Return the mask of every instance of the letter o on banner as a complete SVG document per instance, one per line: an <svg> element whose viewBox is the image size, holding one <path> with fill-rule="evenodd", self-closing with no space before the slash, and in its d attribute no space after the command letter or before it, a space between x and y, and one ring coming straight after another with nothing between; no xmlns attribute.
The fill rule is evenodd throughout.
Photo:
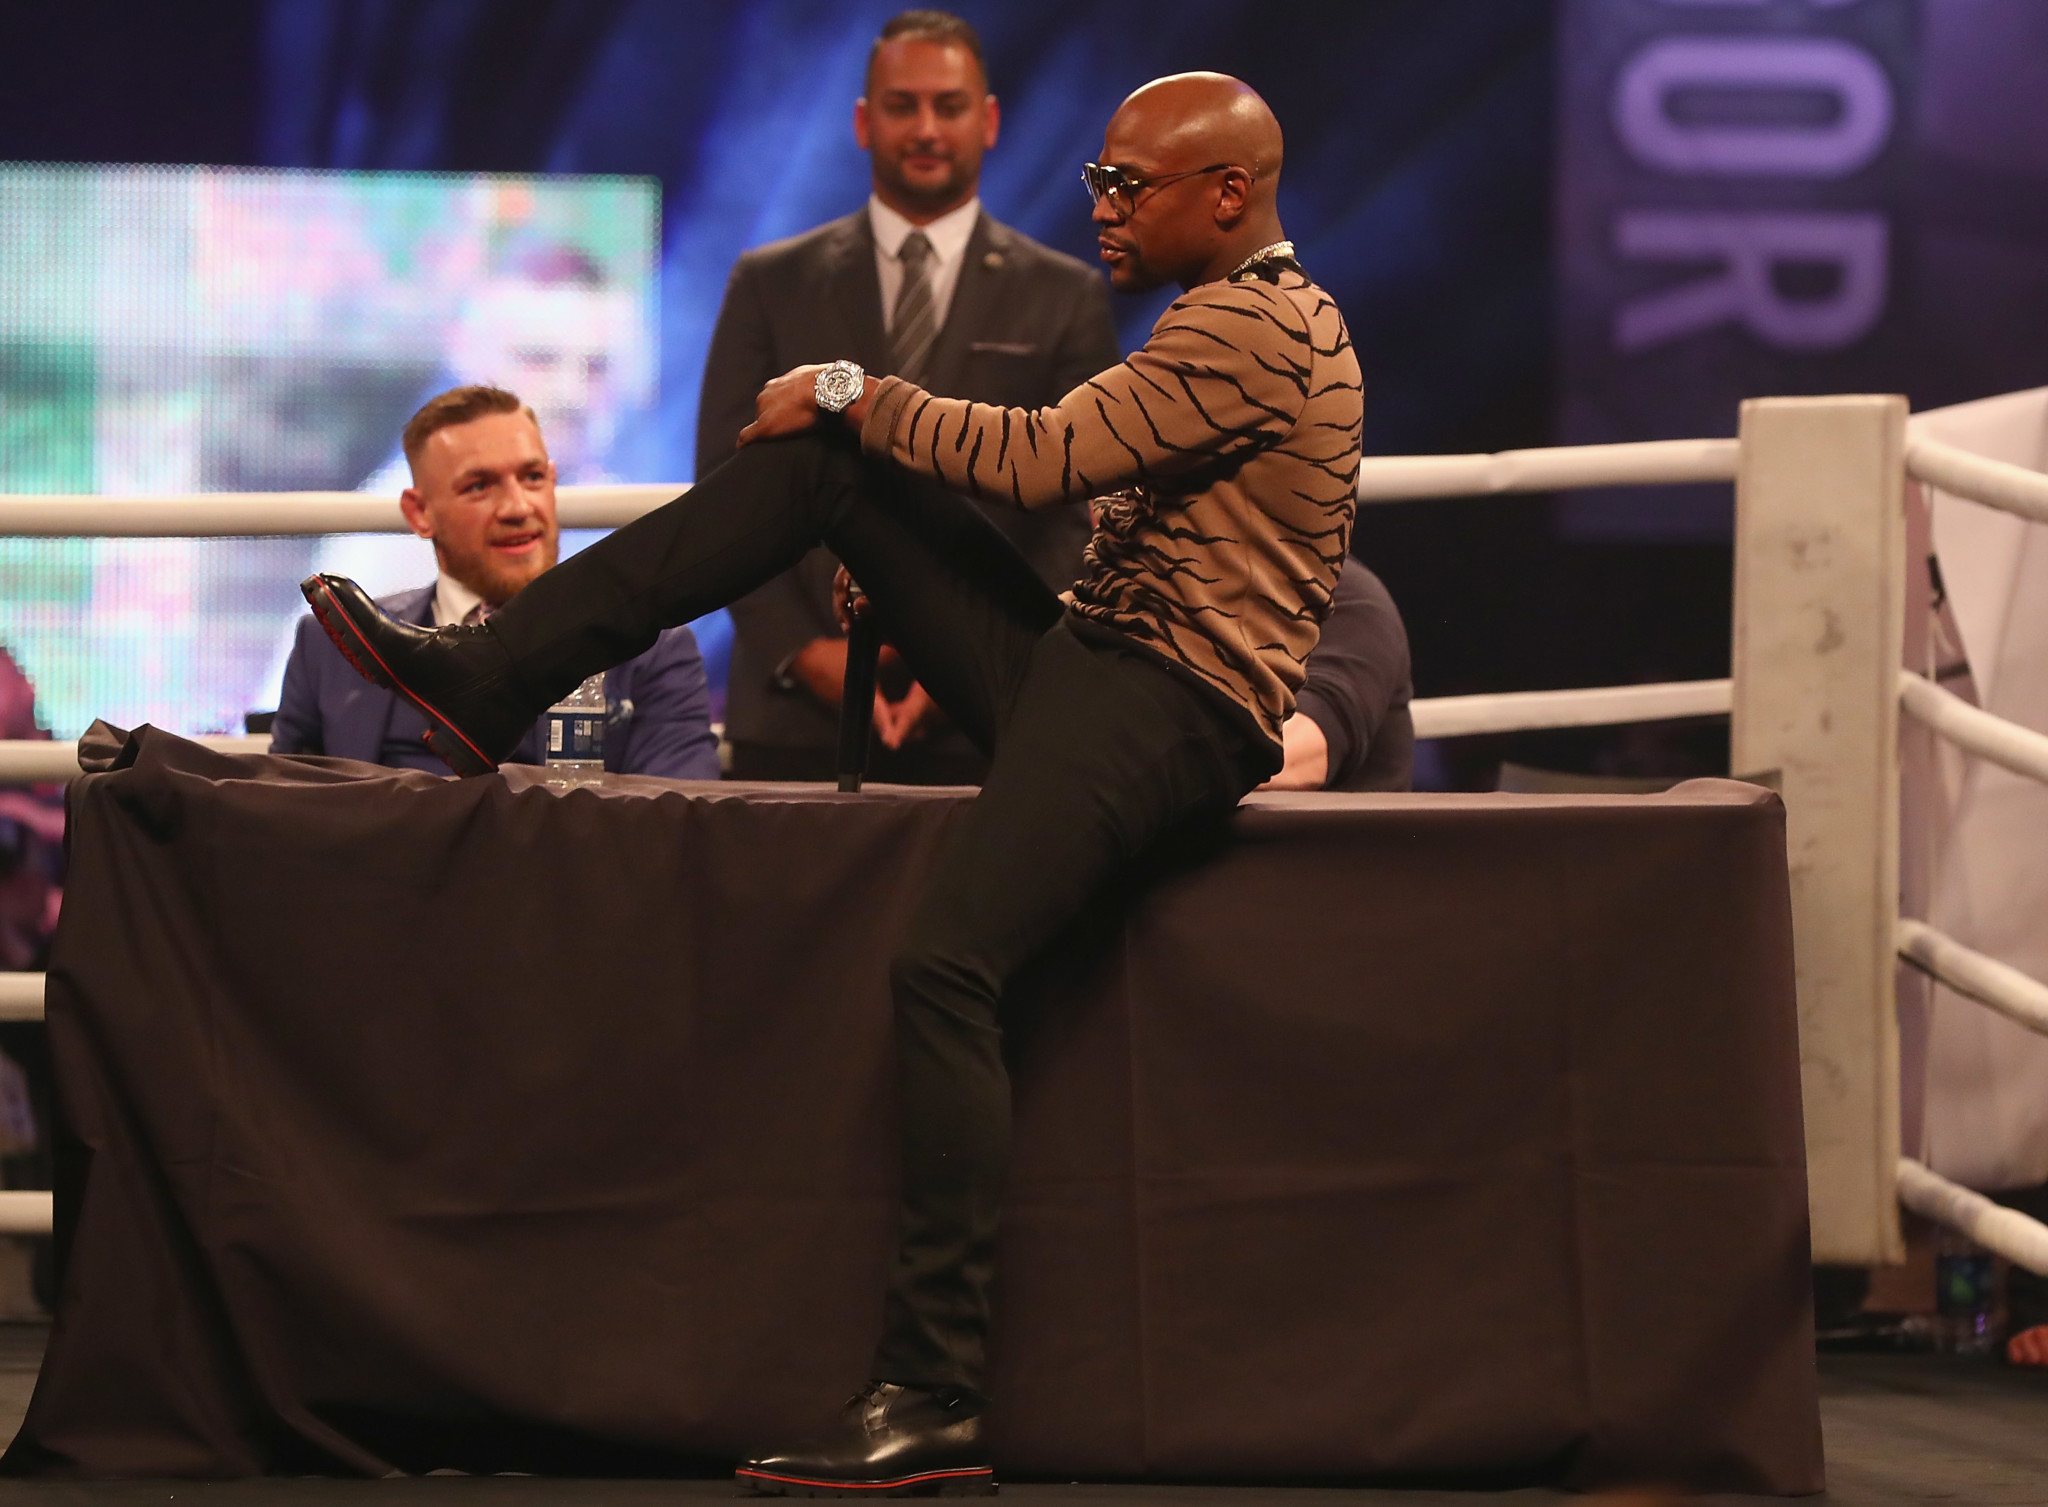
<svg viewBox="0 0 2048 1507"><path fill-rule="evenodd" d="M1686 176L1841 177L1867 164L1885 146L1893 118L1893 91L1883 68L1862 49L1834 39L1785 37L1742 39L1670 37L1646 46L1627 62L1617 82L1613 103L1614 126L1630 153L1642 164ZM1685 124L1673 118L1667 105L1679 90L1829 95L1837 102L1838 114L1825 124Z"/></svg>

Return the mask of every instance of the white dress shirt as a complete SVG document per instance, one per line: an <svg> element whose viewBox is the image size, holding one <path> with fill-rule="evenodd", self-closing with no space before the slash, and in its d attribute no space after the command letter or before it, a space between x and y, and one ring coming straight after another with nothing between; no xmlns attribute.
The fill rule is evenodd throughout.
<svg viewBox="0 0 2048 1507"><path fill-rule="evenodd" d="M482 596L444 572L438 572L433 604L433 625L438 628L462 623L470 611L482 603Z"/></svg>
<svg viewBox="0 0 2048 1507"><path fill-rule="evenodd" d="M971 236L980 212L978 197L919 228L871 194L868 209L876 253L884 327L889 327L905 273L898 256L903 242L913 229L921 229L931 244L930 272L937 328L943 328Z"/></svg>

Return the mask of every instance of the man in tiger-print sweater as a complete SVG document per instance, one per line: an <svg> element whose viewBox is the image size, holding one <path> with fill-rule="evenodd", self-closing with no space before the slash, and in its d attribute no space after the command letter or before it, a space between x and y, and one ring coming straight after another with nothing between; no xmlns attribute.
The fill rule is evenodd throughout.
<svg viewBox="0 0 2048 1507"><path fill-rule="evenodd" d="M740 452L685 495L555 567L483 625L428 631L386 620L351 582L315 576L304 587L317 616L359 670L406 695L427 714L431 741L460 773L486 773L546 706L587 676L643 650L659 630L731 601L824 541L853 572L914 674L993 760L988 781L949 835L890 970L898 1043L903 1181L900 1236L870 1383L829 1430L796 1449L746 1463L739 1477L754 1490L866 1495L994 1489L981 1427L989 1295L1010 1116L998 1013L1010 982L1086 908L1117 904L1118 880L1168 836L1222 817L1281 764L1281 732L1346 553L1361 432L1360 372L1338 311L1295 261L1276 212L1282 134L1263 100L1235 79L1198 73L1154 81L1121 105L1087 174L1104 261L1117 289L1183 286L1142 351L1039 412L938 399L899 379L869 380L847 363L797 370L764 388ZM1103 499L1081 581L1058 598L974 508L948 488L1028 507L1088 496Z"/></svg>

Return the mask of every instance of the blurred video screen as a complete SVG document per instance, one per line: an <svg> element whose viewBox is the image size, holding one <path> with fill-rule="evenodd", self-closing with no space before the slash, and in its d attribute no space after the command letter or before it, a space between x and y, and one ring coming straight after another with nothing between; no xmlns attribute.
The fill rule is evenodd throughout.
<svg viewBox="0 0 2048 1507"><path fill-rule="evenodd" d="M664 479L613 475L607 465L619 427L651 401L656 366L659 191L652 179L0 165L0 492L135 495L365 489L396 498L408 481L397 435L422 400L458 382L495 381L534 406L563 483ZM97 717L191 733L241 730L245 713L273 708L293 626L304 610L295 584L313 569L343 570L381 594L433 581L432 548L404 534L246 540L0 539L0 642L33 680L42 725L70 739Z"/></svg>

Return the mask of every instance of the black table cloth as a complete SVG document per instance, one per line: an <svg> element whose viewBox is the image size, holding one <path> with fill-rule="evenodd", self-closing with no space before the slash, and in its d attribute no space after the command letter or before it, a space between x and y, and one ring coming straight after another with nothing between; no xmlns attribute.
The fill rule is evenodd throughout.
<svg viewBox="0 0 2048 1507"><path fill-rule="evenodd" d="M463 783L324 760L224 756L145 728L72 790L70 886L50 974L48 1017L68 1140L58 1183L62 1292L46 1363L9 1471L100 1476L453 1469L652 1473L710 1469L811 1426L863 1380L891 1241L893 1100L885 961L962 791L694 785L621 777L563 794L530 769ZM1698 781L1661 797L1254 796L1212 842L1187 845L1082 921L1029 983L1013 1039L1019 1131L1002 1247L993 1426L1000 1469L1072 1477L1618 1482L1793 1493L1821 1486L1782 806L1752 786Z"/></svg>

